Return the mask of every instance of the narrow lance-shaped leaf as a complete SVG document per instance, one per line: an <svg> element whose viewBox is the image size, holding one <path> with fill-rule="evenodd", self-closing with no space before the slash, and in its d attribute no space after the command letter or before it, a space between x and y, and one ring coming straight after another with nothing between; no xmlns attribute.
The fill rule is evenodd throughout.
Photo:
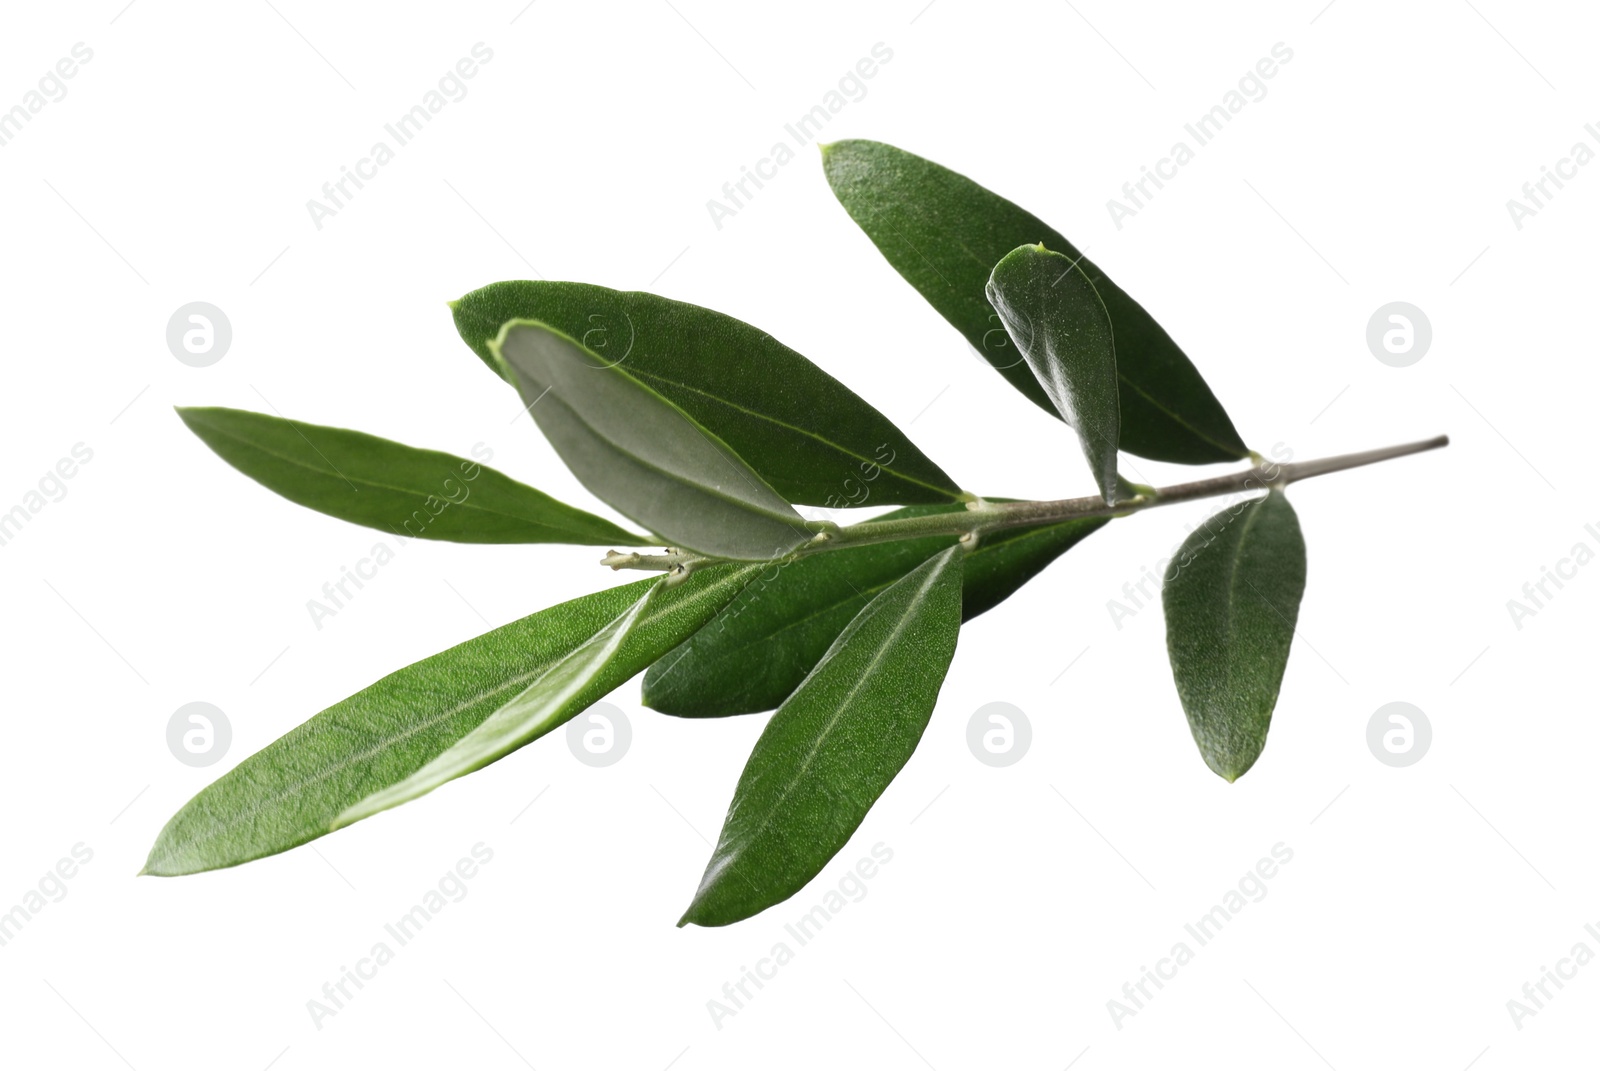
<svg viewBox="0 0 1600 1071"><path fill-rule="evenodd" d="M336 818L335 827L341 827L419 797L447 782L490 764L569 720L583 708L579 705L591 683L605 673L660 587L659 583L648 588L635 603L573 651L554 663L517 695L437 757L403 781L363 799Z"/></svg>
<svg viewBox="0 0 1600 1071"><path fill-rule="evenodd" d="M341 815L361 801L407 779L444 752L636 604L660 579L650 578L571 600L494 630L399 670L327 709L249 757L198 794L167 823L150 851L145 873L177 875L231 866L293 848L328 833ZM698 629L761 570L758 565L725 565L706 568L652 597L602 672L568 705L573 714L601 698Z"/></svg>
<svg viewBox="0 0 1600 1071"><path fill-rule="evenodd" d="M643 292L620 291L584 283L539 280L498 282L472 292L451 305L459 335L493 370L514 383L513 375L489 348L504 324L515 319L539 320L561 331L668 399L726 443L789 502L835 507L853 504L865 488L873 505L930 504L964 499L956 484L885 416L817 365L760 329L723 313Z"/></svg>
<svg viewBox="0 0 1600 1071"><path fill-rule="evenodd" d="M929 719L956 646L961 610L961 547L952 547L934 556L873 599L840 635L822 661L770 719L742 773L717 844L698 889L680 924L723 925L744 919L790 897L812 879L844 845L915 750Z"/></svg>
<svg viewBox="0 0 1600 1071"><path fill-rule="evenodd" d="M360 432L321 426L243 410L208 407L176 410L190 430L233 467L287 499L336 518L405 537L472 543L566 543L586 545L645 545L651 541L586 512L564 504L477 462L440 452L415 448Z"/></svg>
<svg viewBox="0 0 1600 1071"><path fill-rule="evenodd" d="M1263 749L1290 650L1306 576L1305 546L1297 518L1284 493L1275 492L1217 513L1185 540L1165 579L1163 594L1169 656L1177 688L1194 737L1207 766L1231 783L1250 768Z"/></svg>
<svg viewBox="0 0 1600 1071"><path fill-rule="evenodd" d="M1242 459L1248 454L1228 416L1188 357L1142 306L1119 287L1059 233L1027 211L952 170L893 146L865 140L845 140L823 147L825 175L838 199L893 267L1015 387L1048 412L1057 412L1049 397L1009 340L983 294L991 269L1005 254L1025 243L1041 243L1077 261L1100 294L1113 325L1117 341L1123 450L1152 459L1194 464Z"/></svg>
<svg viewBox="0 0 1600 1071"><path fill-rule="evenodd" d="M535 321L510 321L490 347L514 373L531 414L569 468L589 490L622 513L673 543L701 553L730 559L762 560L780 557L812 537L803 519L729 447L664 397L556 329Z"/></svg>
<svg viewBox="0 0 1600 1071"><path fill-rule="evenodd" d="M1097 290L1073 259L1039 245L1027 245L1010 252L995 265L986 289L989 300L999 314L1007 332L1065 422L1074 428L1104 501L1115 504L1119 496L1117 457L1120 435L1117 359L1110 319Z"/></svg>
<svg viewBox="0 0 1600 1071"><path fill-rule="evenodd" d="M668 715L700 717L753 713L774 709L798 687L857 613L873 598L922 561L957 541L953 536L880 543L797 557L764 571L705 626L648 669L643 682L643 704ZM964 556L961 616L968 621L1003 601L1078 542L1107 523L1107 518L1087 518L1049 525L999 530L986 535ZM954 512L965 507L910 507L884 515L881 520Z"/></svg>

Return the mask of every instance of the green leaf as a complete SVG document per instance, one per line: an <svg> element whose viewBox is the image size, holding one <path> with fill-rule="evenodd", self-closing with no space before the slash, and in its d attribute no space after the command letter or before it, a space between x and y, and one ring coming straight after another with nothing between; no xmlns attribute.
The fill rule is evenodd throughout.
<svg viewBox="0 0 1600 1071"><path fill-rule="evenodd" d="M763 560L781 557L813 536L802 518L729 447L667 399L563 333L540 322L515 320L505 324L491 348L513 371L529 411L564 462L593 494L672 543L704 554L736 560Z"/></svg>
<svg viewBox="0 0 1600 1071"><path fill-rule="evenodd" d="M643 682L643 704L666 714L693 717L724 716L772 710L785 700L821 660L839 634L868 602L928 557L955 542L954 537L937 537L867 545L794 558L768 568L704 627L650 667ZM963 571L962 620L970 620L1003 601L1069 549L1108 521L1104 518L1090 518L1043 526L1006 529L988 534L966 555ZM882 520L954 512L965 507L910 507L886 514Z"/></svg>
<svg viewBox="0 0 1600 1071"><path fill-rule="evenodd" d="M851 622L807 679L781 706L764 729L741 776L720 836L698 890L679 924L724 925L749 917L797 893L844 846L872 806L913 753L929 720L955 648L960 627L962 548L953 546L937 554L876 596Z"/></svg>
<svg viewBox="0 0 1600 1071"><path fill-rule="evenodd" d="M456 778L475 771L516 750L569 720L583 709L586 690L606 673L660 587L650 586L634 604L574 650L550 666L523 691L498 709L444 752L403 781L367 797L345 810L335 821L336 829L419 797Z"/></svg>
<svg viewBox="0 0 1600 1071"><path fill-rule="evenodd" d="M986 292L1010 336L1066 423L1075 429L1103 499L1111 505L1118 501L1117 455L1120 436L1117 359L1110 319L1093 284L1074 260L1040 245L1027 245L1010 252L995 265Z"/></svg>
<svg viewBox="0 0 1600 1071"><path fill-rule="evenodd" d="M226 867L281 852L328 833L342 814L363 800L409 778L530 687L646 596L661 580L650 578L564 602L401 669L320 713L250 757L202 791L167 823L150 851L145 873L175 875ZM566 706L571 715L599 699L652 662L706 622L761 570L758 565L721 565L697 571L680 584L659 590L639 615L606 666Z"/></svg>
<svg viewBox="0 0 1600 1071"><path fill-rule="evenodd" d="M850 139L823 147L825 173L839 201L892 265L1019 390L1048 412L1057 412L1048 395L1012 345L984 296L992 266L1021 244L1040 242L1078 262L1103 299L1115 332L1120 380L1121 448L1152 459L1194 464L1242 459L1249 454L1225 412L1187 356L1145 310L1057 232L1030 213L959 174L923 158L882 143Z"/></svg>
<svg viewBox="0 0 1600 1071"><path fill-rule="evenodd" d="M555 543L640 546L652 542L598 517L566 505L477 462L430 450L423 450L359 432L310 424L243 410L207 407L177 409L179 417L205 444L236 469L293 502L340 519L406 537L470 543Z"/></svg>
<svg viewBox="0 0 1600 1071"><path fill-rule="evenodd" d="M510 380L510 374L489 348L503 324L514 319L533 319L557 328L665 397L718 436L790 502L836 507L865 504L858 497L869 490L871 505L938 503L964 499L956 484L881 413L812 362L759 329L722 313L648 293L619 291L589 284L549 281L514 281L493 284L466 295L452 306L460 337L495 371Z"/></svg>
<svg viewBox="0 0 1600 1071"><path fill-rule="evenodd" d="M1169 655L1177 688L1194 737L1207 766L1228 781L1234 781L1251 767L1262 752L1287 661L1306 578L1305 546L1295 511L1280 491L1216 513L1185 540L1162 587Z"/></svg>

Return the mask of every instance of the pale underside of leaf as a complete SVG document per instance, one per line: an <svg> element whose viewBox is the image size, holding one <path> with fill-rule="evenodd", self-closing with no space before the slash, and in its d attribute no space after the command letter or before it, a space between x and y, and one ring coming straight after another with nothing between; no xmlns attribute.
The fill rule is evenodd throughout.
<svg viewBox="0 0 1600 1071"><path fill-rule="evenodd" d="M672 544L717 557L739 560L768 560L782 556L812 537L801 516L722 442L662 396L549 326L531 321L511 321L491 347L514 372L531 414L567 465L587 488L625 515L646 526Z"/></svg>
<svg viewBox="0 0 1600 1071"><path fill-rule="evenodd" d="M451 304L461 337L501 376L515 385L514 374L488 348L504 323L517 318L539 321L561 330L669 399L720 438L789 502L834 506L868 482L875 504L927 504L965 500L957 485L894 424L846 386L766 332L724 313L649 293L617 290L591 284L550 280L495 282Z"/></svg>

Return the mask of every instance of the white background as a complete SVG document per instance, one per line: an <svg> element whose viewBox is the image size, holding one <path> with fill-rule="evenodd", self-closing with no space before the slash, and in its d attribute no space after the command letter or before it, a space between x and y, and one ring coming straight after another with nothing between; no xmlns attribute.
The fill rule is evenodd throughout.
<svg viewBox="0 0 1600 1071"><path fill-rule="evenodd" d="M1588 452L1597 383L1592 312L1600 167L1588 166L1518 230L1505 205L1599 122L1592 13L1579 4L1336 3L812 3L779 10L703 0L596 5L544 0L417 5L115 1L6 7L0 104L9 108L79 41L94 58L0 153L6 305L0 512L16 504L80 441L94 457L0 554L6 644L0 904L16 903L77 842L94 858L0 953L7 1063L92 1068L617 1067L1151 1068L1203 1062L1272 1069L1576 1067L1591 1060L1600 966L1588 965L1518 1030L1506 1005L1600 923L1593 659L1600 566L1585 567L1518 630L1505 605L1600 524ZM1309 542L1309 588L1267 751L1230 787L1202 765L1170 681L1158 608L1114 624L1105 607L1209 510L1203 502L1115 523L966 631L922 748L823 876L789 903L725 930L676 929L762 717L684 723L639 708L635 683L612 697L633 719L633 749L611 768L581 766L558 734L423 800L287 854L227 871L171 880L133 877L162 823L202 786L294 725L394 668L544 606L614 582L589 548L410 545L319 631L305 605L376 535L290 505L230 470L183 429L171 405L233 404L464 454L484 442L500 470L598 511L454 331L444 301L494 280L540 276L646 289L719 308L775 332L900 422L964 487L998 496L1089 494L1088 474L1064 428L1018 396L888 267L833 199L810 147L718 230L705 204L881 41L894 55L825 133L887 140L961 170L1051 220L1151 309L1188 350L1252 447L1307 457L1450 433L1448 450L1302 484L1292 494ZM478 841L495 855L449 909L319 1030L306 1006ZM468 88L320 231L305 207L479 41L494 53ZM1245 110L1120 231L1105 206L1280 41L1294 56ZM1294 857L1226 930L1119 1029L1106 1007L1280 841ZM829 926L719 1028L706 1007L880 840L894 858ZM197 299L225 309L235 339L214 367L180 365L164 342L172 311ZM235 738L220 764L195 770L168 753L167 719L195 699L224 709ZM1017 766L982 766L964 742L971 712L995 700L1026 711L1034 744ZM1367 350L1367 318L1396 299L1426 311L1435 340L1414 367L1388 368ZM1397 699L1427 712L1434 744L1417 765L1391 769L1367 750L1368 718ZM1125 458L1129 475L1165 484L1186 470Z"/></svg>

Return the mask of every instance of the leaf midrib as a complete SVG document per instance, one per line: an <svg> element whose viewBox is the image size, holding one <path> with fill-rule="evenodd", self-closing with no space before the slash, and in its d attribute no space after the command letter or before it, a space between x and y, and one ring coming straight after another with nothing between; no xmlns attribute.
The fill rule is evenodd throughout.
<svg viewBox="0 0 1600 1071"><path fill-rule="evenodd" d="M790 506L791 518L761 505L698 482L666 469L632 452L599 430L580 412L556 394L554 399L597 439L626 459L681 486L787 526L798 531L808 538L813 534L804 527L804 520ZM700 430L712 443L718 456L736 476L751 482L748 475L740 470L733 460L738 456L709 432L697 425L695 430ZM693 420L680 410L686 420ZM783 499L773 491L775 498Z"/></svg>
<svg viewBox="0 0 1600 1071"><path fill-rule="evenodd" d="M758 826L740 838L740 851L749 846L764 832L781 806L798 786L819 752L868 680L876 671L890 648L899 640L931 587L950 565L931 570L884 641L878 647L845 696L819 732L815 734L811 748L779 795L767 809ZM796 694L828 665L826 656L796 688Z"/></svg>
<svg viewBox="0 0 1600 1071"><path fill-rule="evenodd" d="M757 419L810 438L846 456L861 462L868 462L904 481L937 492L954 500L960 493L949 488L941 487L913 477L896 468L891 468L807 429L792 425L775 417L748 408L726 398L636 367L633 374L640 379L648 379L696 394Z"/></svg>
<svg viewBox="0 0 1600 1071"><path fill-rule="evenodd" d="M903 577L903 575L876 585L870 585L862 592L830 601L801 617L790 619L783 624L767 632L758 634L718 654L711 664L720 665L753 647L766 643L789 631L834 611L856 599L864 599L868 602ZM662 675L663 680L681 663L681 659ZM915 566L906 570L907 574L914 570Z"/></svg>
<svg viewBox="0 0 1600 1071"><path fill-rule="evenodd" d="M330 470L321 468L301 458L278 452L227 428L208 423L206 427L211 431L258 452L324 477L344 480L353 483L358 482L371 488L409 496L427 497L419 490L391 485L361 475L352 480L336 469ZM469 504L470 500L450 503L488 516L502 518L553 531L576 535L584 535L581 531L525 516ZM550 499L551 504L560 508L570 510L575 509ZM518 487L532 491L537 490L512 480ZM606 524L602 517L594 519Z"/></svg>
<svg viewBox="0 0 1600 1071"><path fill-rule="evenodd" d="M1230 559L1224 614L1226 626L1224 637L1226 656L1222 661L1227 692L1233 695L1235 663L1234 648L1236 594L1239 576L1239 566L1251 529L1265 507L1268 496L1257 500L1241 528Z"/></svg>
<svg viewBox="0 0 1600 1071"><path fill-rule="evenodd" d="M1151 396L1147 390L1127 377L1119 366L1118 377L1121 382L1125 383L1151 405L1170 419L1202 440L1232 456L1239 457L1234 448L1216 440L1206 433L1201 431Z"/></svg>

